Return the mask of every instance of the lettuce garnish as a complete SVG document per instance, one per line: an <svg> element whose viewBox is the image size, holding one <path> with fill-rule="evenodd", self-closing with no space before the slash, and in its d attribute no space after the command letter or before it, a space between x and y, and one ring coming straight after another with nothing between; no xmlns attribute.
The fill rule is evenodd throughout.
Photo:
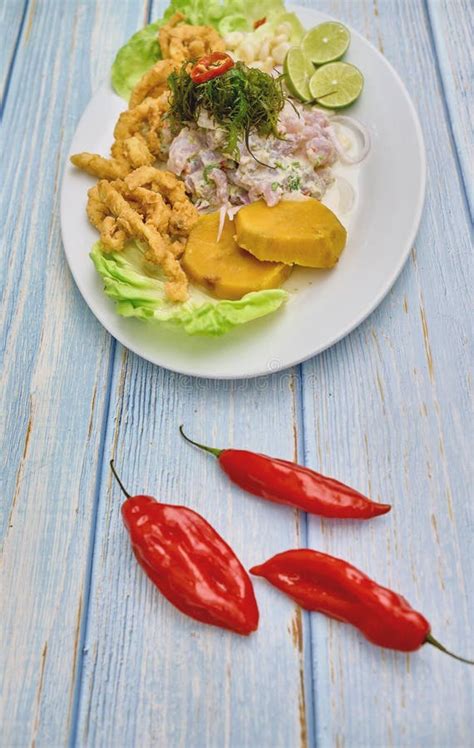
<svg viewBox="0 0 474 748"><path fill-rule="evenodd" d="M248 293L241 299L236 301L224 300L215 300L194 288L190 289L190 299L182 303L173 303L166 299L164 290L166 281L159 268L152 267L143 260L143 250L138 241L131 240L123 251L115 253L104 253L100 240L94 245L90 256L104 284L105 293L116 302L116 311L121 316L162 323L181 327L189 335L219 336L228 332L233 328L276 311L288 298L287 292L282 289L274 289Z"/></svg>

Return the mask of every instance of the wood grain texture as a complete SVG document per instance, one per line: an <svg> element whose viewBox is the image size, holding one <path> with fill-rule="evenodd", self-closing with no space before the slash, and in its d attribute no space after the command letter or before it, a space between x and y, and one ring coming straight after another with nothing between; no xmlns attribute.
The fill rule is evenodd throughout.
<svg viewBox="0 0 474 748"><path fill-rule="evenodd" d="M337 3L337 15L355 27L382 49L406 82L418 109L426 139L429 167L428 190L424 218L411 259L391 293L371 317L339 345L303 366L304 440L307 463L358 487L377 499L394 502L392 514L366 525L309 520L309 539L311 546L346 558L384 584L399 590L432 621L434 634L452 648L472 653L472 620L473 568L469 542L472 537L472 508L468 490L473 478L467 445L472 442L472 405L468 379L473 355L469 343L469 298L465 291L465 269L470 259L469 226L443 101L426 15L422 3L346 3ZM468 745L472 732L472 672L430 648L410 657L378 650L348 628L315 616L312 627L314 656L316 743L322 746L425 746ZM336 13L335 4L324 3L325 10Z"/></svg>
<svg viewBox="0 0 474 748"><path fill-rule="evenodd" d="M437 56L445 98L449 113L449 122L459 156L465 190L472 214L474 207L474 179L473 166L474 160L473 133L474 106L472 41L474 37L474 5L468 0L452 0L448 2L440 0L426 0L429 21Z"/></svg>
<svg viewBox="0 0 474 748"><path fill-rule="evenodd" d="M103 482L99 507L92 579L92 588L79 707L78 744L117 745L228 746L305 746L313 723L311 694L305 693L311 681L309 658L304 664L303 641L309 634L308 621L294 605L263 585L258 585L261 620L258 632L247 639L197 624L176 612L156 591L133 562L119 513L120 496L110 480ZM212 460L200 455L180 440L177 426L183 421L199 440L266 450L294 459L297 454L296 430L299 416L298 381L294 372L247 383L222 383L199 381L161 371L117 347L105 455L114 456L129 486L148 491L164 501L181 501L201 512L229 541L247 567L289 545L301 545L300 517L290 510L266 505L231 487ZM140 697L119 719L107 720L101 715L121 712L131 690ZM166 4L152 5L151 18L160 17Z"/></svg>
<svg viewBox="0 0 474 748"><path fill-rule="evenodd" d="M301 621L295 606L264 585L257 585L261 622L258 632L247 639L199 624L181 615L164 600L134 562L120 515L121 494L108 473L104 475L99 506L90 608L79 715L78 743L94 745L253 746L297 746L306 742L304 706ZM104 460L113 455L130 491L151 493L161 500L191 506L205 516L232 546L247 567L289 545L301 543L299 517L289 508L271 506L232 487L214 460L185 444L177 431L181 421L195 438L219 445L237 445L269 451L291 458L294 454L295 397L293 372L249 383L220 383L194 380L164 372L117 347L110 412ZM115 713L114 720L103 717Z"/></svg>
<svg viewBox="0 0 474 748"><path fill-rule="evenodd" d="M0 30L2 41L0 48L0 99L2 103L2 111L4 99L16 53L27 10L28 0L4 0L0 5Z"/></svg>
<svg viewBox="0 0 474 748"><path fill-rule="evenodd" d="M112 483L107 461L114 456L128 488L194 507L210 520L249 565L287 548L305 544L344 556L402 593L431 619L435 634L451 648L470 654L472 600L472 512L466 491L473 479L467 448L473 437L469 338L469 227L463 191L469 133L463 110L464 61L461 43L469 9L464 1L457 19L443 3L406 0L319 0L317 8L353 25L389 57L414 96L426 138L430 171L426 209L415 251L391 294L366 323L330 351L294 370L251 382L209 382L190 379L153 367L115 344L88 312L66 268L59 235L58 190L66 150L85 103L107 73L117 48L150 17L158 17L167 3L144 0L29 0L27 4L7 1L0 6L0 22L13 29L0 53L8 81L4 124L9 146L2 205L5 250L2 254L2 435L3 556L1 614L4 623L2 746L184 746L188 748L234 748L313 745L361 747L468 745L474 726L471 721L472 677L468 669L432 649L407 657L373 648L354 631L321 617L305 615L261 580L255 581L262 621L258 633L247 639L197 624L176 612L154 589L134 562L120 517L121 494ZM230 486L212 459L183 444L176 428L181 421L195 437L219 446L235 445L301 460L394 504L393 513L370 524L320 522L255 499Z"/></svg>
<svg viewBox="0 0 474 748"><path fill-rule="evenodd" d="M59 232L59 186L66 151L79 117L90 96L90 49L93 37L98 57L102 54L100 39L115 48L144 18L134 2L135 15L109 12L105 17L105 4L77 2L58 3L54 1L29 4L12 72L3 123L9 151L2 191L2 351L1 428L3 565L1 575L2 671L1 745L65 745L75 720L76 683L88 595L90 553L94 527L98 469L101 460L111 367L111 339L89 313L77 291L65 263Z"/></svg>

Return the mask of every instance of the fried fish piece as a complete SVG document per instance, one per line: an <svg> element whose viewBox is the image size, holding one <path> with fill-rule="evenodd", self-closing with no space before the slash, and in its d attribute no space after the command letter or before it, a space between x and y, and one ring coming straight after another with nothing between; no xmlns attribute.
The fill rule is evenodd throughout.
<svg viewBox="0 0 474 748"><path fill-rule="evenodd" d="M153 164L156 160L154 155L150 152L145 139L139 132L137 134L123 140L116 140L112 146L111 151L111 155L118 160L125 160L129 165L132 170L140 166Z"/></svg>
<svg viewBox="0 0 474 748"><path fill-rule="evenodd" d="M86 152L72 155L70 160L78 168L100 179L112 180L125 177L132 170L142 166L149 166L155 162L160 154L162 146L160 135L162 117L169 107L169 91L166 91L157 98L148 98L132 109L126 110L120 116L113 131L115 140L111 150L111 158L106 158L100 155Z"/></svg>
<svg viewBox="0 0 474 748"><path fill-rule="evenodd" d="M86 152L81 152L70 157L71 162L78 168L93 176L105 179L114 179L126 176L130 170L130 166L125 160L114 158L108 159L100 155Z"/></svg>
<svg viewBox="0 0 474 748"><path fill-rule="evenodd" d="M112 216L107 216L104 220L100 229L100 239L104 247L109 251L119 251L124 248L125 242L128 237L124 229L120 227L116 219Z"/></svg>
<svg viewBox="0 0 474 748"><path fill-rule="evenodd" d="M164 59L157 62L152 68L145 72L132 91L129 103L129 109L133 109L147 97L156 98L168 90L167 80L170 74L180 66L172 59Z"/></svg>
<svg viewBox="0 0 474 748"><path fill-rule="evenodd" d="M169 92L166 91L157 98L148 97L132 109L122 112L116 124L114 131L114 137L116 141L126 140L131 137L140 134L143 138L150 152L157 157L161 148L161 142L159 133L161 125L162 117L169 107Z"/></svg>
<svg viewBox="0 0 474 748"><path fill-rule="evenodd" d="M88 191L88 201L86 210L90 223L100 232L100 239L106 251L120 251L124 246L127 236L124 230L119 227L116 220L111 214L106 204L101 201L98 190L98 186L96 185Z"/></svg>
<svg viewBox="0 0 474 748"><path fill-rule="evenodd" d="M103 222L105 218L109 213L107 206L100 200L97 185L96 185L88 190L88 201L86 209L87 215L91 224L100 231Z"/></svg>
<svg viewBox="0 0 474 748"><path fill-rule="evenodd" d="M188 294L188 282L187 277L175 256L170 242L165 240L163 236L152 226L145 223L137 212L129 204L116 188L109 181L101 180L98 184L98 196L116 219L117 225L129 236L134 236L145 241L149 248L145 255L146 259L161 266L169 280L165 287L166 294L171 301L186 301Z"/></svg>
<svg viewBox="0 0 474 748"><path fill-rule="evenodd" d="M215 29L209 26L184 24L185 16L177 11L159 31L159 42L163 58L169 58L176 63L181 64L186 61L201 57L213 51L225 52L225 42Z"/></svg>
<svg viewBox="0 0 474 748"><path fill-rule="evenodd" d="M132 192L147 186L153 191L162 194L171 205L172 209L169 221L169 233L186 238L198 219L199 214L197 210L187 197L184 183L171 172L160 170L150 166L145 166L135 170L125 177L125 183Z"/></svg>
<svg viewBox="0 0 474 748"><path fill-rule="evenodd" d="M157 160L149 149L145 138L138 132L137 134L114 142L111 149L111 158L106 158L100 155L86 152L72 155L70 159L75 166L93 176L103 179L112 180L125 177L130 171L138 167L152 164Z"/></svg>

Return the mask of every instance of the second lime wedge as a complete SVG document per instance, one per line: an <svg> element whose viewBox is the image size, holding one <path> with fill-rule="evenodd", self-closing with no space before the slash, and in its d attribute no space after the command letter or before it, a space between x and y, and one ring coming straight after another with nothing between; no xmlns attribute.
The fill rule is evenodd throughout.
<svg viewBox="0 0 474 748"><path fill-rule="evenodd" d="M289 49L284 62L284 73L287 86L291 93L305 102L312 98L309 86L309 82L314 72L314 67L310 61L306 58L300 47L293 47Z"/></svg>
<svg viewBox="0 0 474 748"><path fill-rule="evenodd" d="M306 57L316 65L322 65L339 59L344 55L348 48L350 43L350 31L343 25L336 22L327 22L319 25L308 31L303 38L301 43L302 49Z"/></svg>
<svg viewBox="0 0 474 748"><path fill-rule="evenodd" d="M351 104L358 98L362 91L364 83L364 79L362 74L358 68L348 63L342 62L333 62L325 65L317 69L312 76L309 85L310 93L312 98L325 107L333 109L342 108Z"/></svg>

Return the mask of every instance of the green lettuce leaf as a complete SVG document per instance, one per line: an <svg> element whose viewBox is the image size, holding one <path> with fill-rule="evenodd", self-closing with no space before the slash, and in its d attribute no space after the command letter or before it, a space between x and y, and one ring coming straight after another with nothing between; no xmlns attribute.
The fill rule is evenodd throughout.
<svg viewBox="0 0 474 748"><path fill-rule="evenodd" d="M297 42L302 35L303 29L295 13L286 13L283 0L220 0L172 0L162 19L152 23L133 35L117 54L112 67L111 77L114 90L127 101L133 88L145 72L157 61L162 58L158 38L158 30L174 13L179 12L183 14L188 23L195 25L211 25L223 35L231 31L253 31L253 22L264 17L274 26L283 21L291 23L293 29L292 42Z"/></svg>
<svg viewBox="0 0 474 748"><path fill-rule="evenodd" d="M124 251L117 253L104 253L100 240L94 245L90 256L104 284L105 293L116 302L116 310L119 315L178 326L182 327L189 335L220 336L237 326L274 312L287 300L288 294L281 288L249 293L238 301L216 300L193 288L189 300L182 303L174 303L167 300L164 292L165 280L159 269L146 263L143 256L143 250L138 241L130 241Z"/></svg>
<svg viewBox="0 0 474 748"><path fill-rule="evenodd" d="M165 21L155 21L133 35L125 45L118 52L112 66L111 75L112 85L114 89L120 96L128 101L133 88L147 70L155 64L161 57L160 47L158 41L158 29Z"/></svg>

